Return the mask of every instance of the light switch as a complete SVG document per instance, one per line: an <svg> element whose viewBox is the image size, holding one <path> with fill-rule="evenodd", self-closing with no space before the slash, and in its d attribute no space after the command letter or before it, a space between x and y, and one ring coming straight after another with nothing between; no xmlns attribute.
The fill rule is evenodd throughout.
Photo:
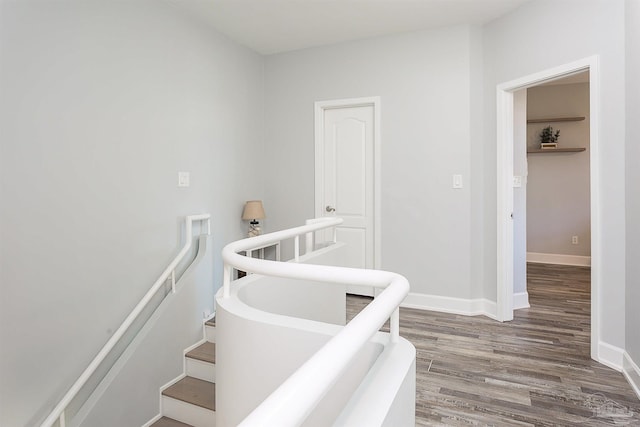
<svg viewBox="0 0 640 427"><path fill-rule="evenodd" d="M522 187L522 176L513 176L513 186L514 188L518 188Z"/></svg>
<svg viewBox="0 0 640 427"><path fill-rule="evenodd" d="M189 172L178 172L178 187L189 187L190 183L190 179Z"/></svg>
<svg viewBox="0 0 640 427"><path fill-rule="evenodd" d="M454 174L456 175L453 175L453 188L455 189L459 189L463 188L463 186L462 175L458 174Z"/></svg>

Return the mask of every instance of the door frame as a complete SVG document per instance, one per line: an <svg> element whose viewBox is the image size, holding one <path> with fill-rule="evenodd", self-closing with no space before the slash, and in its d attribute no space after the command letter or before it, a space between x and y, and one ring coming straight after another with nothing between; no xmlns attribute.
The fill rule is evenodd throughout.
<svg viewBox="0 0 640 427"><path fill-rule="evenodd" d="M315 113L315 180L314 184L315 196L315 205L314 212L316 218L324 216L324 208L322 196L322 184L324 180L324 153L323 149L324 133L324 114L326 110L355 107L372 106L374 119L373 132L374 144L373 151L373 181L374 219L373 223L374 269L381 269L381 198L380 194L381 184L381 141L380 112L381 104L379 96L369 97L319 101L314 103Z"/></svg>
<svg viewBox="0 0 640 427"><path fill-rule="evenodd" d="M513 143L514 114L513 93L518 90L527 88L583 71L590 71L590 199L591 229L591 358L598 360L598 347L600 335L600 319L601 259L600 250L601 246L600 189L601 178L599 165L600 151L599 131L600 125L600 80L599 57L595 55L497 85L497 248L497 319L501 321L513 320L513 222L511 216L513 209Z"/></svg>

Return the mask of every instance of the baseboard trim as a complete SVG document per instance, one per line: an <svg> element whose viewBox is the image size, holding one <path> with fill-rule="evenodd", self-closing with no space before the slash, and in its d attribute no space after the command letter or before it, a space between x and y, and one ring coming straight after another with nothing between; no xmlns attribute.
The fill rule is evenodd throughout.
<svg viewBox="0 0 640 427"><path fill-rule="evenodd" d="M527 262L564 265L581 266L591 266L591 256L581 256L557 254L527 252L527 257L526 255Z"/></svg>
<svg viewBox="0 0 640 427"><path fill-rule="evenodd" d="M623 373L627 380L640 400L640 367L634 362L629 354L625 350L623 360Z"/></svg>
<svg viewBox="0 0 640 427"><path fill-rule="evenodd" d="M598 344L598 362L599 362L619 372L623 372L623 363L624 355L625 351L618 347L608 344L604 342L600 341Z"/></svg>
<svg viewBox="0 0 640 427"><path fill-rule="evenodd" d="M518 293L514 293L513 296L513 308L514 310L519 309L529 308L530 306L528 296L528 292L524 292Z"/></svg>
<svg viewBox="0 0 640 427"><path fill-rule="evenodd" d="M157 421L161 419L162 418L162 414L158 414L144 424L143 425L142 427L149 427Z"/></svg>
<svg viewBox="0 0 640 427"><path fill-rule="evenodd" d="M496 320L497 307L495 302L484 299L466 299L431 295L415 293L409 293L401 305L401 307L432 311L436 311L469 316L484 315Z"/></svg>

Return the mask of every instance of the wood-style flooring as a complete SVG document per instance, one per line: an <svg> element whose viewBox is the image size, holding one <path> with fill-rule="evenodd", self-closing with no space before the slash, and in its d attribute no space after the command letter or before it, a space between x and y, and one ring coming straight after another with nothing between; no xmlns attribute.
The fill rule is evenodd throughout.
<svg viewBox="0 0 640 427"><path fill-rule="evenodd" d="M590 359L590 269L586 267L528 264L528 289L531 308L516 310L513 322L501 323L483 316L465 316L410 309L400 309L401 335L413 343L417 352L416 425L421 426L568 426L575 425L598 426L640 426L640 402L622 374ZM358 313L371 299L348 295L347 304L348 319Z"/></svg>

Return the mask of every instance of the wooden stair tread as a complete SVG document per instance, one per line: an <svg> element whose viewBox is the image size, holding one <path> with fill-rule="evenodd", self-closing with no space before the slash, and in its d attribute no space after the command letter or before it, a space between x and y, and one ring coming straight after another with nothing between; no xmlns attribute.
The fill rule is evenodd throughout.
<svg viewBox="0 0 640 427"><path fill-rule="evenodd" d="M162 417L162 418L152 424L151 427L194 427L189 424L186 424L176 420L166 417Z"/></svg>
<svg viewBox="0 0 640 427"><path fill-rule="evenodd" d="M186 355L186 357L210 363L215 363L215 343L209 342L205 342L196 348L190 351Z"/></svg>
<svg viewBox="0 0 640 427"><path fill-rule="evenodd" d="M215 384L210 382L187 376L182 379L162 392L163 395L192 404L198 406L214 411L215 411Z"/></svg>
<svg viewBox="0 0 640 427"><path fill-rule="evenodd" d="M216 325L215 316L205 322L206 325L215 327Z"/></svg>

